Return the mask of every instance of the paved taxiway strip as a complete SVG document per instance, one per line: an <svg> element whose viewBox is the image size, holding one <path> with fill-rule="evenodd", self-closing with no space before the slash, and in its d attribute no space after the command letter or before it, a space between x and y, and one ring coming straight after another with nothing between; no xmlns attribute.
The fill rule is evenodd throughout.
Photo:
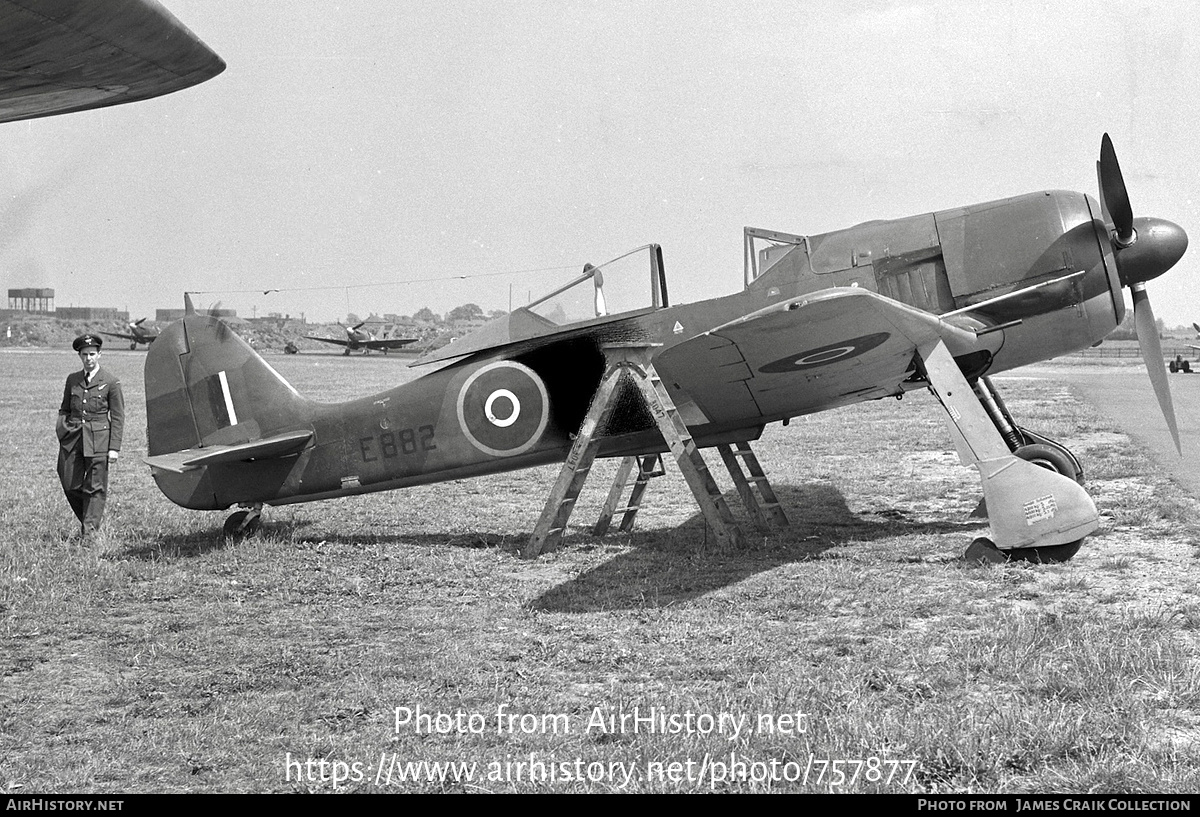
<svg viewBox="0 0 1200 817"><path fill-rule="evenodd" d="M1068 383L1084 398L1117 424L1120 429L1148 451L1163 468L1169 471L1179 485L1193 496L1200 497L1200 373L1170 375L1169 379L1182 449L1182 456L1176 451L1145 371L1139 368L1091 367L1086 368L1031 366L1016 370L1010 376L1048 379ZM998 375L995 382L1003 395L1003 381L1007 375Z"/></svg>

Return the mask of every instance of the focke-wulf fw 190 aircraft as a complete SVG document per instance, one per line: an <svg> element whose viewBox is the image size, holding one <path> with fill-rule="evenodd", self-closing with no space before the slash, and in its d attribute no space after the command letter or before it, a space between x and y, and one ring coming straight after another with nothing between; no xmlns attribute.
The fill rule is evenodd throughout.
<svg viewBox="0 0 1200 817"><path fill-rule="evenodd" d="M126 333L117 333L100 331L101 334L111 337L130 341L130 350L135 350L139 344L150 345L157 337L159 332L155 329L143 327L143 323L148 319L144 317L136 321L128 322L127 326L130 331Z"/></svg>
<svg viewBox="0 0 1200 817"><path fill-rule="evenodd" d="M344 347L344 355L348 355L353 351L362 350L364 354L372 350L381 351L386 355L390 350L400 349L415 342L417 338L376 338L373 333L362 329L367 321L362 321L352 327L344 327L346 335L344 339L320 337L316 336L303 336L307 339L319 341Z"/></svg>
<svg viewBox="0 0 1200 817"><path fill-rule="evenodd" d="M149 462L158 487L174 502L190 509L246 508L227 519L227 534L253 529L263 506L319 500L553 463L563 464L523 555L557 546L594 457L625 457L597 528L604 529L634 465L638 466L637 494L655 454L671 451L717 538L735 543L741 535L699 450L716 446L756 521L787 523L749 446L768 424L843 405L929 389L940 403L962 463L978 468L991 532L967 548L971 559L1068 559L1098 526L1098 512L1080 482L1080 462L1061 445L1016 425L988 375L1092 346L1118 326L1125 313L1122 287L1132 288L1136 326L1153 386L1178 447L1167 377L1145 284L1175 265L1187 247L1185 230L1165 219L1134 217L1113 147L1106 133L1098 165L1100 201L1078 192L1047 191L808 236L747 228L745 287L740 293L690 304L669 306L660 250L649 246L649 276L633 278L633 293L606 268L590 267L566 286L415 362L438 368L381 394L335 405L307 401L225 324L193 311L165 329L148 353L145 367Z"/></svg>

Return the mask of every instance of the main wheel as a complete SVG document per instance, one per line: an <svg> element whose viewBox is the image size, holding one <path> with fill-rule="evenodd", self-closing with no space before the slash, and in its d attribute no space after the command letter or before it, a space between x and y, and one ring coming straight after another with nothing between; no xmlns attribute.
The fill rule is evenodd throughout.
<svg viewBox="0 0 1200 817"><path fill-rule="evenodd" d="M1018 458L1068 477L1076 482L1080 482L1078 471L1073 461L1063 452L1052 446L1040 443L1034 443L1019 447L1014 453Z"/></svg>
<svg viewBox="0 0 1200 817"><path fill-rule="evenodd" d="M1055 472L1081 483L1078 471L1072 459L1063 452L1052 446L1039 442L1019 447L1014 453L1016 457ZM1007 552L1009 560L1045 564L1066 562L1072 558L1080 549L1084 540L1082 539L1060 545L1014 549Z"/></svg>
<svg viewBox="0 0 1200 817"><path fill-rule="evenodd" d="M1027 562L1045 564L1061 563L1069 561L1080 549L1084 540L1082 539L1060 545L1014 549L1008 552L1008 558L1012 561Z"/></svg>
<svg viewBox="0 0 1200 817"><path fill-rule="evenodd" d="M1084 539L1060 545L1002 550L998 548L987 538L981 537L974 540L962 557L963 561L972 564L1000 564L1008 561L1041 564L1063 563L1071 559L1080 549Z"/></svg>

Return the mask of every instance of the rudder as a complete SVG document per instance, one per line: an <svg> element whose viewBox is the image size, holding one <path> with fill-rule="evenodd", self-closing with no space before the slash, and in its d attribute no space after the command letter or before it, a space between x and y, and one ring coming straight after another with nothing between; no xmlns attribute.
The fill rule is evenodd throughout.
<svg viewBox="0 0 1200 817"><path fill-rule="evenodd" d="M212 445L231 445L253 441L308 422L311 413L306 400L237 334L216 317L191 314L167 327L150 347L145 363L148 451L149 457Z"/></svg>

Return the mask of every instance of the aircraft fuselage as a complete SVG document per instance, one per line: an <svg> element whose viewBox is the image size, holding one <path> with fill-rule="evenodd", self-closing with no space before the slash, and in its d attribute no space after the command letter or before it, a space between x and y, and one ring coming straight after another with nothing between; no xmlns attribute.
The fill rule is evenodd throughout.
<svg viewBox="0 0 1200 817"><path fill-rule="evenodd" d="M653 345L654 364L699 446L756 439L765 424L843 404L896 395L925 385L904 339L886 330L868 333L830 321L835 343L791 346L787 332L771 340L767 354L738 340L735 324L747 315L835 296L846 288L864 289L933 315L962 331L948 347L969 379L1092 346L1119 324L1125 308L1104 222L1095 201L1080 193L1049 191L907 218L874 222L776 245L762 255L758 274L738 294L692 303L607 316L477 351L385 393L333 406L301 398L243 341L213 318L193 315L163 331L147 359L147 402L151 456L201 446L231 445L295 429L312 429L312 443L296 456L215 465L179 472L154 469L159 486L174 502L194 509L221 509L236 503L280 504L390 489L562 461L605 369L604 345L615 342ZM665 450L662 438L642 404L630 400L613 414L601 457ZM894 343L899 357L854 369L857 354ZM711 345L703 358L671 353L675 346L703 335ZM823 379L823 371L836 362L844 375Z"/></svg>

